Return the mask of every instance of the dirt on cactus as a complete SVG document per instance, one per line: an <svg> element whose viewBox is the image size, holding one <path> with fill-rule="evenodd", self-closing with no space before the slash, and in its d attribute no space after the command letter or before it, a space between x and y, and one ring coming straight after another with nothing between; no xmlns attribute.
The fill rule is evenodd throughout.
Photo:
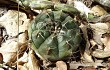
<svg viewBox="0 0 110 70"><path fill-rule="evenodd" d="M110 13L109 15L110 9L109 4L110 4L109 0L36 0L32 0L33 3L31 5L31 0L0 0L0 70L110 70L110 18ZM56 40L62 41L60 43L56 42ZM41 3L46 5L39 5L37 4L42 4ZM60 10L60 14L59 15L58 10ZM30 26L31 27L31 31L29 31ZM59 35L60 39L56 37ZM38 46L40 43L42 43L42 45ZM45 36L49 35L48 36L50 37L43 37ZM58 54L60 50L61 54ZM46 29L48 30L46 34ZM57 13L55 12L53 11L57 11ZM53 20L53 16L55 16L54 18ZM50 24L47 23L49 22Z"/></svg>

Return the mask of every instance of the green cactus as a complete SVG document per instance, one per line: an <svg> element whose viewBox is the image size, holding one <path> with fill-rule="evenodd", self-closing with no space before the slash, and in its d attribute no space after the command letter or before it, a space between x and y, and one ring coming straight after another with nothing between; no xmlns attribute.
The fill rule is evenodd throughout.
<svg viewBox="0 0 110 70"><path fill-rule="evenodd" d="M38 15L37 16L33 21L29 27L29 37L31 40L31 46L37 55L43 60L51 60L49 61L63 60L68 59L76 50L80 45L81 39L80 28L79 28L77 23L74 21L72 17L78 16L79 12L80 13L73 5L63 4L58 2L54 3L53 1L49 0L17 0L2 0L1 3L2 4L6 5L13 6L17 7L19 5L16 3L19 3L21 8L22 8L27 11L28 11L28 8L31 9L41 10L52 9L51 11L46 13L42 13ZM72 16L71 18L70 15Z"/></svg>
<svg viewBox="0 0 110 70"><path fill-rule="evenodd" d="M39 14L31 24L30 28L29 29L29 37L31 40L31 45L34 50L39 57L44 60L56 61L57 60L64 60L69 58L69 56L71 56L76 50L79 46L81 41L80 29L73 19L74 18L72 18L67 14L66 14L61 11L53 11L51 12Z"/></svg>

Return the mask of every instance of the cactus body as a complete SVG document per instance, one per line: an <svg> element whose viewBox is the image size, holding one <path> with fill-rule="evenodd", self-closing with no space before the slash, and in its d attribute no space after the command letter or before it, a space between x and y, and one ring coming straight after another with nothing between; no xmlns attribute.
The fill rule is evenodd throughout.
<svg viewBox="0 0 110 70"><path fill-rule="evenodd" d="M76 50L79 47L81 40L80 30L78 26L73 19L74 18L72 18L67 14L66 14L61 11L54 11L47 13L43 14L39 14L32 23L29 29L29 35L31 39L31 45L34 50L39 57L43 59L53 61L60 60L64 60L69 58L69 56L71 56Z"/></svg>

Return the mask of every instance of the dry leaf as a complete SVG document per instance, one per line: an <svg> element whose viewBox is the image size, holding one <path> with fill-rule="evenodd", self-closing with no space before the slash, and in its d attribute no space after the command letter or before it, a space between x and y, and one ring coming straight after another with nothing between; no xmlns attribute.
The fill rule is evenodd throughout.
<svg viewBox="0 0 110 70"><path fill-rule="evenodd" d="M8 40L4 43L2 43L0 50L0 54L1 52L3 54L3 58L4 62L8 62L13 61L11 62L15 61L16 51L17 53L18 45L17 40L11 39L9 40Z"/></svg>
<svg viewBox="0 0 110 70"><path fill-rule="evenodd" d="M89 12L90 13L93 13L83 2L79 1L74 1L74 7L79 11L80 11L83 16L84 14L88 17Z"/></svg>
<svg viewBox="0 0 110 70"><path fill-rule="evenodd" d="M92 56L90 54L91 52L89 48L90 48L90 44L88 39L87 30L88 26L81 24L81 26L80 27L83 33L84 37L86 41L86 47L84 53L85 54L83 54L81 59L87 62L93 62Z"/></svg>
<svg viewBox="0 0 110 70"><path fill-rule="evenodd" d="M108 33L109 29L109 25L108 24L110 23L97 23L93 24L90 24L90 26L94 32L98 32L96 33L101 34Z"/></svg>
<svg viewBox="0 0 110 70"><path fill-rule="evenodd" d="M58 69L59 70L67 70L67 66L65 62L61 61L57 61L56 64L56 65Z"/></svg>
<svg viewBox="0 0 110 70"><path fill-rule="evenodd" d="M0 70L5 70L2 68L0 68Z"/></svg>
<svg viewBox="0 0 110 70"><path fill-rule="evenodd" d="M107 12L107 11L102 8L101 6L97 5L91 8L91 9L94 13L94 15L101 16L108 13Z"/></svg>
<svg viewBox="0 0 110 70"><path fill-rule="evenodd" d="M93 39L97 44L98 45L99 45L98 49L99 48L103 49L104 47L104 45L102 41L101 40L102 34L109 33L109 25L108 24L110 23L98 23L94 24L90 24L90 27L93 31ZM101 46L101 47L100 48L100 46Z"/></svg>
<svg viewBox="0 0 110 70"><path fill-rule="evenodd" d="M59 68L55 67L51 70L59 70L57 69Z"/></svg>
<svg viewBox="0 0 110 70"><path fill-rule="evenodd" d="M0 55L0 63L3 63L3 56L1 52Z"/></svg>
<svg viewBox="0 0 110 70"><path fill-rule="evenodd" d="M20 44L21 43L26 43L28 38L28 35L27 30L18 36Z"/></svg>
<svg viewBox="0 0 110 70"><path fill-rule="evenodd" d="M28 61L27 66L29 70L40 70L40 68L38 62L38 61L35 56L33 52L31 51L33 50L29 51Z"/></svg>
<svg viewBox="0 0 110 70"><path fill-rule="evenodd" d="M96 70L96 68L92 67L86 67L82 68L82 70Z"/></svg>
<svg viewBox="0 0 110 70"><path fill-rule="evenodd" d="M103 39L102 37L101 40L104 44L106 46L104 50L107 51L109 51L110 49L110 35L108 34L106 34Z"/></svg>
<svg viewBox="0 0 110 70"><path fill-rule="evenodd" d="M90 49L93 49L97 44L92 38L90 41L91 45L92 45Z"/></svg>
<svg viewBox="0 0 110 70"><path fill-rule="evenodd" d="M3 38L4 37L0 36L0 45L1 45Z"/></svg>
<svg viewBox="0 0 110 70"><path fill-rule="evenodd" d="M19 24L18 24L18 18L17 14L18 16L18 11L13 10L9 10L7 13L0 18L0 25L5 27L8 35L11 37L18 35L18 33L19 33L22 32L26 32L24 31L28 29L29 22L30 22L28 18L27 20L27 17L25 13L19 12ZM18 25L19 25L19 28L18 27ZM19 32L18 31L18 29L19 29Z"/></svg>
<svg viewBox="0 0 110 70"><path fill-rule="evenodd" d="M94 51L92 55L95 57L100 58L105 58L110 56L110 36L108 35L103 38L101 38L101 40L104 44L106 46L104 50L102 50L98 49Z"/></svg>
<svg viewBox="0 0 110 70"><path fill-rule="evenodd" d="M76 62L74 61L69 64L70 66L70 70L75 69L76 69L80 66L84 67L93 66L95 68L99 66L105 66L107 65L103 65L102 62L102 61L89 62Z"/></svg>
<svg viewBox="0 0 110 70"><path fill-rule="evenodd" d="M110 70L107 66L106 68L101 68L101 70Z"/></svg>
<svg viewBox="0 0 110 70"><path fill-rule="evenodd" d="M110 28L109 30L110 26L110 23L98 23L94 24L90 24L90 26L92 29L94 33L93 38L93 39L96 44L97 46L98 44L98 49L96 49L95 52L94 50L92 55L95 57L100 58L105 58L110 56L110 51L109 53L110 49L110 45L109 47L110 43L110 36L109 35L104 37L105 38L101 38L103 34L108 33L110 33ZM103 44L105 46L104 50L100 50L99 47L102 47L103 49ZM91 42L92 46L94 45L93 42Z"/></svg>
<svg viewBox="0 0 110 70"><path fill-rule="evenodd" d="M18 59L18 62L23 62L24 63L28 62L28 54L25 52L22 57Z"/></svg>
<svg viewBox="0 0 110 70"><path fill-rule="evenodd" d="M82 58L81 59L87 62L94 62L91 55L88 55L85 51L84 54Z"/></svg>
<svg viewBox="0 0 110 70"><path fill-rule="evenodd" d="M22 53L23 56L23 53L26 49L27 47L27 43L20 43L19 44L18 39L8 39L10 40L6 40L6 42L2 43L0 50L0 54L1 52L3 54L3 58L4 62L15 62L16 60L17 52L19 49L19 53L21 53ZM20 54L19 54L19 55L20 55Z"/></svg>
<svg viewBox="0 0 110 70"><path fill-rule="evenodd" d="M29 23L29 19L27 19L27 17L25 13L19 12L19 25L18 22L18 11L12 10L8 10L8 12L1 17L0 18L0 25L4 27L5 27L7 34L9 35L8 40L7 39L5 43L4 41L1 45L0 49L0 53L4 54L3 55L3 58L5 62L15 62L16 61L17 53L17 52L19 48L19 53L22 54L21 57L26 49L27 47L26 41L27 43L27 35L26 31L28 28ZM18 32L18 28L19 30L19 32ZM19 33L20 33L21 34L17 34Z"/></svg>
<svg viewBox="0 0 110 70"><path fill-rule="evenodd" d="M18 64L18 69L21 70L28 70L25 66L19 65Z"/></svg>
<svg viewBox="0 0 110 70"><path fill-rule="evenodd" d="M100 58L105 58L110 56L110 51L106 51L98 49L94 51L93 51L92 55L95 57Z"/></svg>

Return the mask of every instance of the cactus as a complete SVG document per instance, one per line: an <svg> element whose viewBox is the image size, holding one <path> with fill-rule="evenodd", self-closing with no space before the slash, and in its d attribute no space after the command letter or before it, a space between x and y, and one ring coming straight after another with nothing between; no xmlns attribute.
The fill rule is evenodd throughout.
<svg viewBox="0 0 110 70"><path fill-rule="evenodd" d="M55 3L51 1L45 0L38 1L34 0L19 0L21 1L15 0L4 0L6 1L0 1L4 4L6 4L9 2L7 1L12 1L14 3L18 3L18 1L20 5L25 7L25 9L26 9L30 8L39 10L39 9L43 10L44 9L52 9L52 10L48 12L48 10L46 13L42 13L36 16L36 17L33 21L29 27L29 32L28 30L29 36L29 37L31 40L31 46L37 55L43 60L57 61L58 60L65 60L69 58L76 50L80 45L81 39L80 29L78 25L72 17L77 16L79 13L80 12L76 9L75 9L73 5L69 5L60 3Z"/></svg>
<svg viewBox="0 0 110 70"><path fill-rule="evenodd" d="M69 58L69 56L71 56L76 50L79 47L81 40L80 30L78 26L73 19L74 18L72 18L67 14L66 14L61 11L52 11L50 12L39 14L31 24L30 28L29 29L29 36L31 39L31 45L34 50L39 57L44 60L56 61L57 60L64 60Z"/></svg>

